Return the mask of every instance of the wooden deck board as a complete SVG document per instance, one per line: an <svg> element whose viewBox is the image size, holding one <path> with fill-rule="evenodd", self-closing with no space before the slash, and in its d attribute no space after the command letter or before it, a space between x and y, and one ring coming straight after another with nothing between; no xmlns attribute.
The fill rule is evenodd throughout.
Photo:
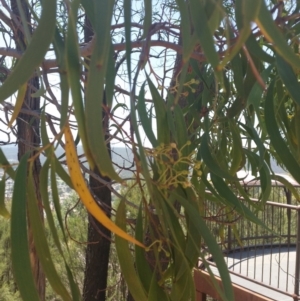
<svg viewBox="0 0 300 301"><path fill-rule="evenodd" d="M202 270L194 270L194 276L196 287L196 291L197 301L205 301L205 294L209 295L215 299L221 300L219 295L213 285L210 277L208 273ZM277 300L279 301L292 300L292 298L282 294L272 291L277 294L274 295L275 299L267 297L254 291L233 283L233 288L236 301L270 301ZM223 290L222 282L220 278L216 276L216 280L218 284ZM248 285L253 284L248 281Z"/></svg>

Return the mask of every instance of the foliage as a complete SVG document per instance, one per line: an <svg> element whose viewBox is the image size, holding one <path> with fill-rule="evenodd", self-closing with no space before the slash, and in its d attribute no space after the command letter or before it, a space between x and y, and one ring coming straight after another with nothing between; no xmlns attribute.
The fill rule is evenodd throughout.
<svg viewBox="0 0 300 301"><path fill-rule="evenodd" d="M62 205L62 214L65 218L66 222L66 229L68 229L68 242L64 250L67 255L67 261L76 278L78 284L81 289L83 285L83 281L85 261L86 229L86 212L81 204L78 204L78 201L75 195L70 195L68 199L66 199ZM11 263L10 236L10 223L7 221L1 221L0 240L1 257L0 274L1 281L0 286L0 300L22 300L20 296L19 291L13 276L13 271ZM51 236L51 234L48 226L46 223L45 228L46 235L48 239L50 251L57 271L61 278L64 285L68 285L68 275L63 267L64 263ZM52 301L56 300L57 294L53 290L49 283L47 283L46 290L46 300ZM7 206L9 209L11 205L11 201L6 201ZM60 231L59 238L63 240L63 235ZM73 205L77 203L76 207Z"/></svg>
<svg viewBox="0 0 300 301"><path fill-rule="evenodd" d="M32 224L41 225L36 209L42 201L51 235L62 263L60 272L46 255L50 242L43 244L47 230L38 226L33 233L39 257L52 288L64 300L80 300L77 272L68 260L70 249L62 216L62 202L57 191L56 175L80 195L85 206L90 209L102 202L90 196L80 173L85 172L92 174L95 167L105 176L122 185L125 179L116 169L107 149L102 117L106 118L110 128L111 138L129 148L134 157L129 168L134 174L134 180L140 194L138 209L130 219L134 219L133 235L127 240L140 242L132 256L132 245L116 235L115 239L120 265L132 296L137 300L194 300L195 293L192 271L199 257L206 261L199 245L202 240L215 258L225 289L221 294L225 300L233 300L229 275L219 247L202 217L205 199L222 204L263 227L255 212L262 208L270 193L272 170L269 158L274 157L300 183L300 147L298 79L300 65L299 50L299 3L256 0L160 1L155 3L151 1L76 0L68 2L43 0L40 7L33 6L32 15L36 28L24 53L17 53L10 48L0 50L6 56L17 57L18 61L0 87L0 100L4 105L6 114L10 109L14 116L23 108L18 104L5 104L6 98L17 92L22 96L22 87L36 71L47 88L35 92L44 98L45 104L40 113L31 112L33 118L40 118L42 146L33 146L46 157L40 176L41 201L34 198L30 174L26 181L27 161L25 156L15 172L4 156L0 156L5 179L15 180L11 217L12 259L21 296L35 296L32 276L27 270L25 280L18 266L19 259L29 264L26 224L27 214ZM93 209L89 212L111 230L124 237L127 231L126 200L110 182L99 179L109 187L120 200L114 225ZM239 182L238 171L250 168L253 175L259 178L262 186L258 205L253 205ZM83 146L84 156L79 159L66 148L69 174L64 170L65 152L60 157L55 150L59 145L74 143L67 132L69 125L78 135L74 142ZM83 17L86 13L95 34L91 43L82 46ZM48 77L54 72L58 74L58 94L53 93ZM48 192L48 171L51 175L51 191L55 212L50 209ZM9 38L9 25L2 14L3 36ZM26 194L31 197L26 208L24 200ZM67 275L68 283L56 275ZM50 111L53 106L57 111L51 116ZM239 196L244 196L246 203L240 201ZM89 66L85 65L84 59L89 59ZM55 215L59 225L53 224ZM89 71L83 72L84 65Z"/></svg>

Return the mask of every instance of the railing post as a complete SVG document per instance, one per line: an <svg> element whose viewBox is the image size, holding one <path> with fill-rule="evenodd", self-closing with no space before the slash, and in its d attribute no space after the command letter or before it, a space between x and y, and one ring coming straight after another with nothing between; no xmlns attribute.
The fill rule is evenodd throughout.
<svg viewBox="0 0 300 301"><path fill-rule="evenodd" d="M288 246L290 246L291 240L291 210L289 207L287 210L288 227ZM292 204L292 195L290 190L284 187L284 189L283 187L286 197L286 201L287 201L286 203L290 205Z"/></svg>
<svg viewBox="0 0 300 301"><path fill-rule="evenodd" d="M297 235L296 248L296 252L295 275L295 279L294 294L298 296L299 296L299 290L300 272L300 206L298 206L297 213Z"/></svg>
<svg viewBox="0 0 300 301"><path fill-rule="evenodd" d="M232 226L228 225L228 238L227 236L228 242L227 247L228 251L231 251L232 247L232 238L231 231L231 227Z"/></svg>

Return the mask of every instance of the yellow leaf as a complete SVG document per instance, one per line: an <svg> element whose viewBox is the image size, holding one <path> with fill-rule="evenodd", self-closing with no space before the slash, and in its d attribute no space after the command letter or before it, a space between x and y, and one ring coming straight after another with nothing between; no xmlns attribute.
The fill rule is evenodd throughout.
<svg viewBox="0 0 300 301"><path fill-rule="evenodd" d="M74 188L78 194L83 204L91 215L97 220L104 226L112 232L128 241L133 243L141 247L145 248L145 246L120 228L111 220L99 206L92 196L87 186L84 178L81 172L79 163L72 134L70 130L69 125L67 125L64 130L65 142L65 147L67 163L72 183Z"/></svg>
<svg viewBox="0 0 300 301"><path fill-rule="evenodd" d="M8 127L11 127L13 123L17 117L22 107L22 106L27 89L27 83L25 83L19 88L18 93L14 110L12 116L8 125Z"/></svg>

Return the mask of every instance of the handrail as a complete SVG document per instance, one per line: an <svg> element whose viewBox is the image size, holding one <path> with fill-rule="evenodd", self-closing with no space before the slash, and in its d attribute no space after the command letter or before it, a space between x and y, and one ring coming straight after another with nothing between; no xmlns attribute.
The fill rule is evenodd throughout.
<svg viewBox="0 0 300 301"><path fill-rule="evenodd" d="M222 204L212 203L208 203L207 209L212 216L217 211L216 217L219 217L219 225L217 220L204 218L211 228L222 239L219 243L223 251L225 256L239 252L255 252L253 256L262 256L257 263L252 261L252 280L249 276L248 271L248 262L247 265L247 274L241 275L240 259L235 254L230 261L235 259L238 265L229 272L235 275L266 287L271 288L275 291L282 293L292 298L292 300L300 300L300 205L294 205L267 201L264 205L264 210L258 211L260 217L273 232L270 236L265 233L264 229L259 226L254 224L247 229L247 226L250 221L246 221L242 216L235 220L240 237L232 235L233 223L223 220L222 215L226 218L226 213L221 215L223 209ZM272 255L277 253L271 250L268 257L264 258L267 249L279 248L279 255L283 250L288 253L282 253L289 258L291 252L296 252L296 258L295 267L288 266L288 260L283 261L279 258L278 267L274 268L270 268L270 273L265 277L262 268L259 264L264 266L267 262L266 260L271 263L277 255ZM282 280L279 286L279 282L275 284L271 277L271 269L273 274L278 272L278 277L284 277L284 286L282 286ZM260 202L258 198L249 197L251 202ZM243 241L243 247L238 247L238 241ZM248 201L244 197L238 196L238 199ZM222 231L222 235L218 231ZM271 286L272 282L275 286ZM245 256L245 254L239 256Z"/></svg>

